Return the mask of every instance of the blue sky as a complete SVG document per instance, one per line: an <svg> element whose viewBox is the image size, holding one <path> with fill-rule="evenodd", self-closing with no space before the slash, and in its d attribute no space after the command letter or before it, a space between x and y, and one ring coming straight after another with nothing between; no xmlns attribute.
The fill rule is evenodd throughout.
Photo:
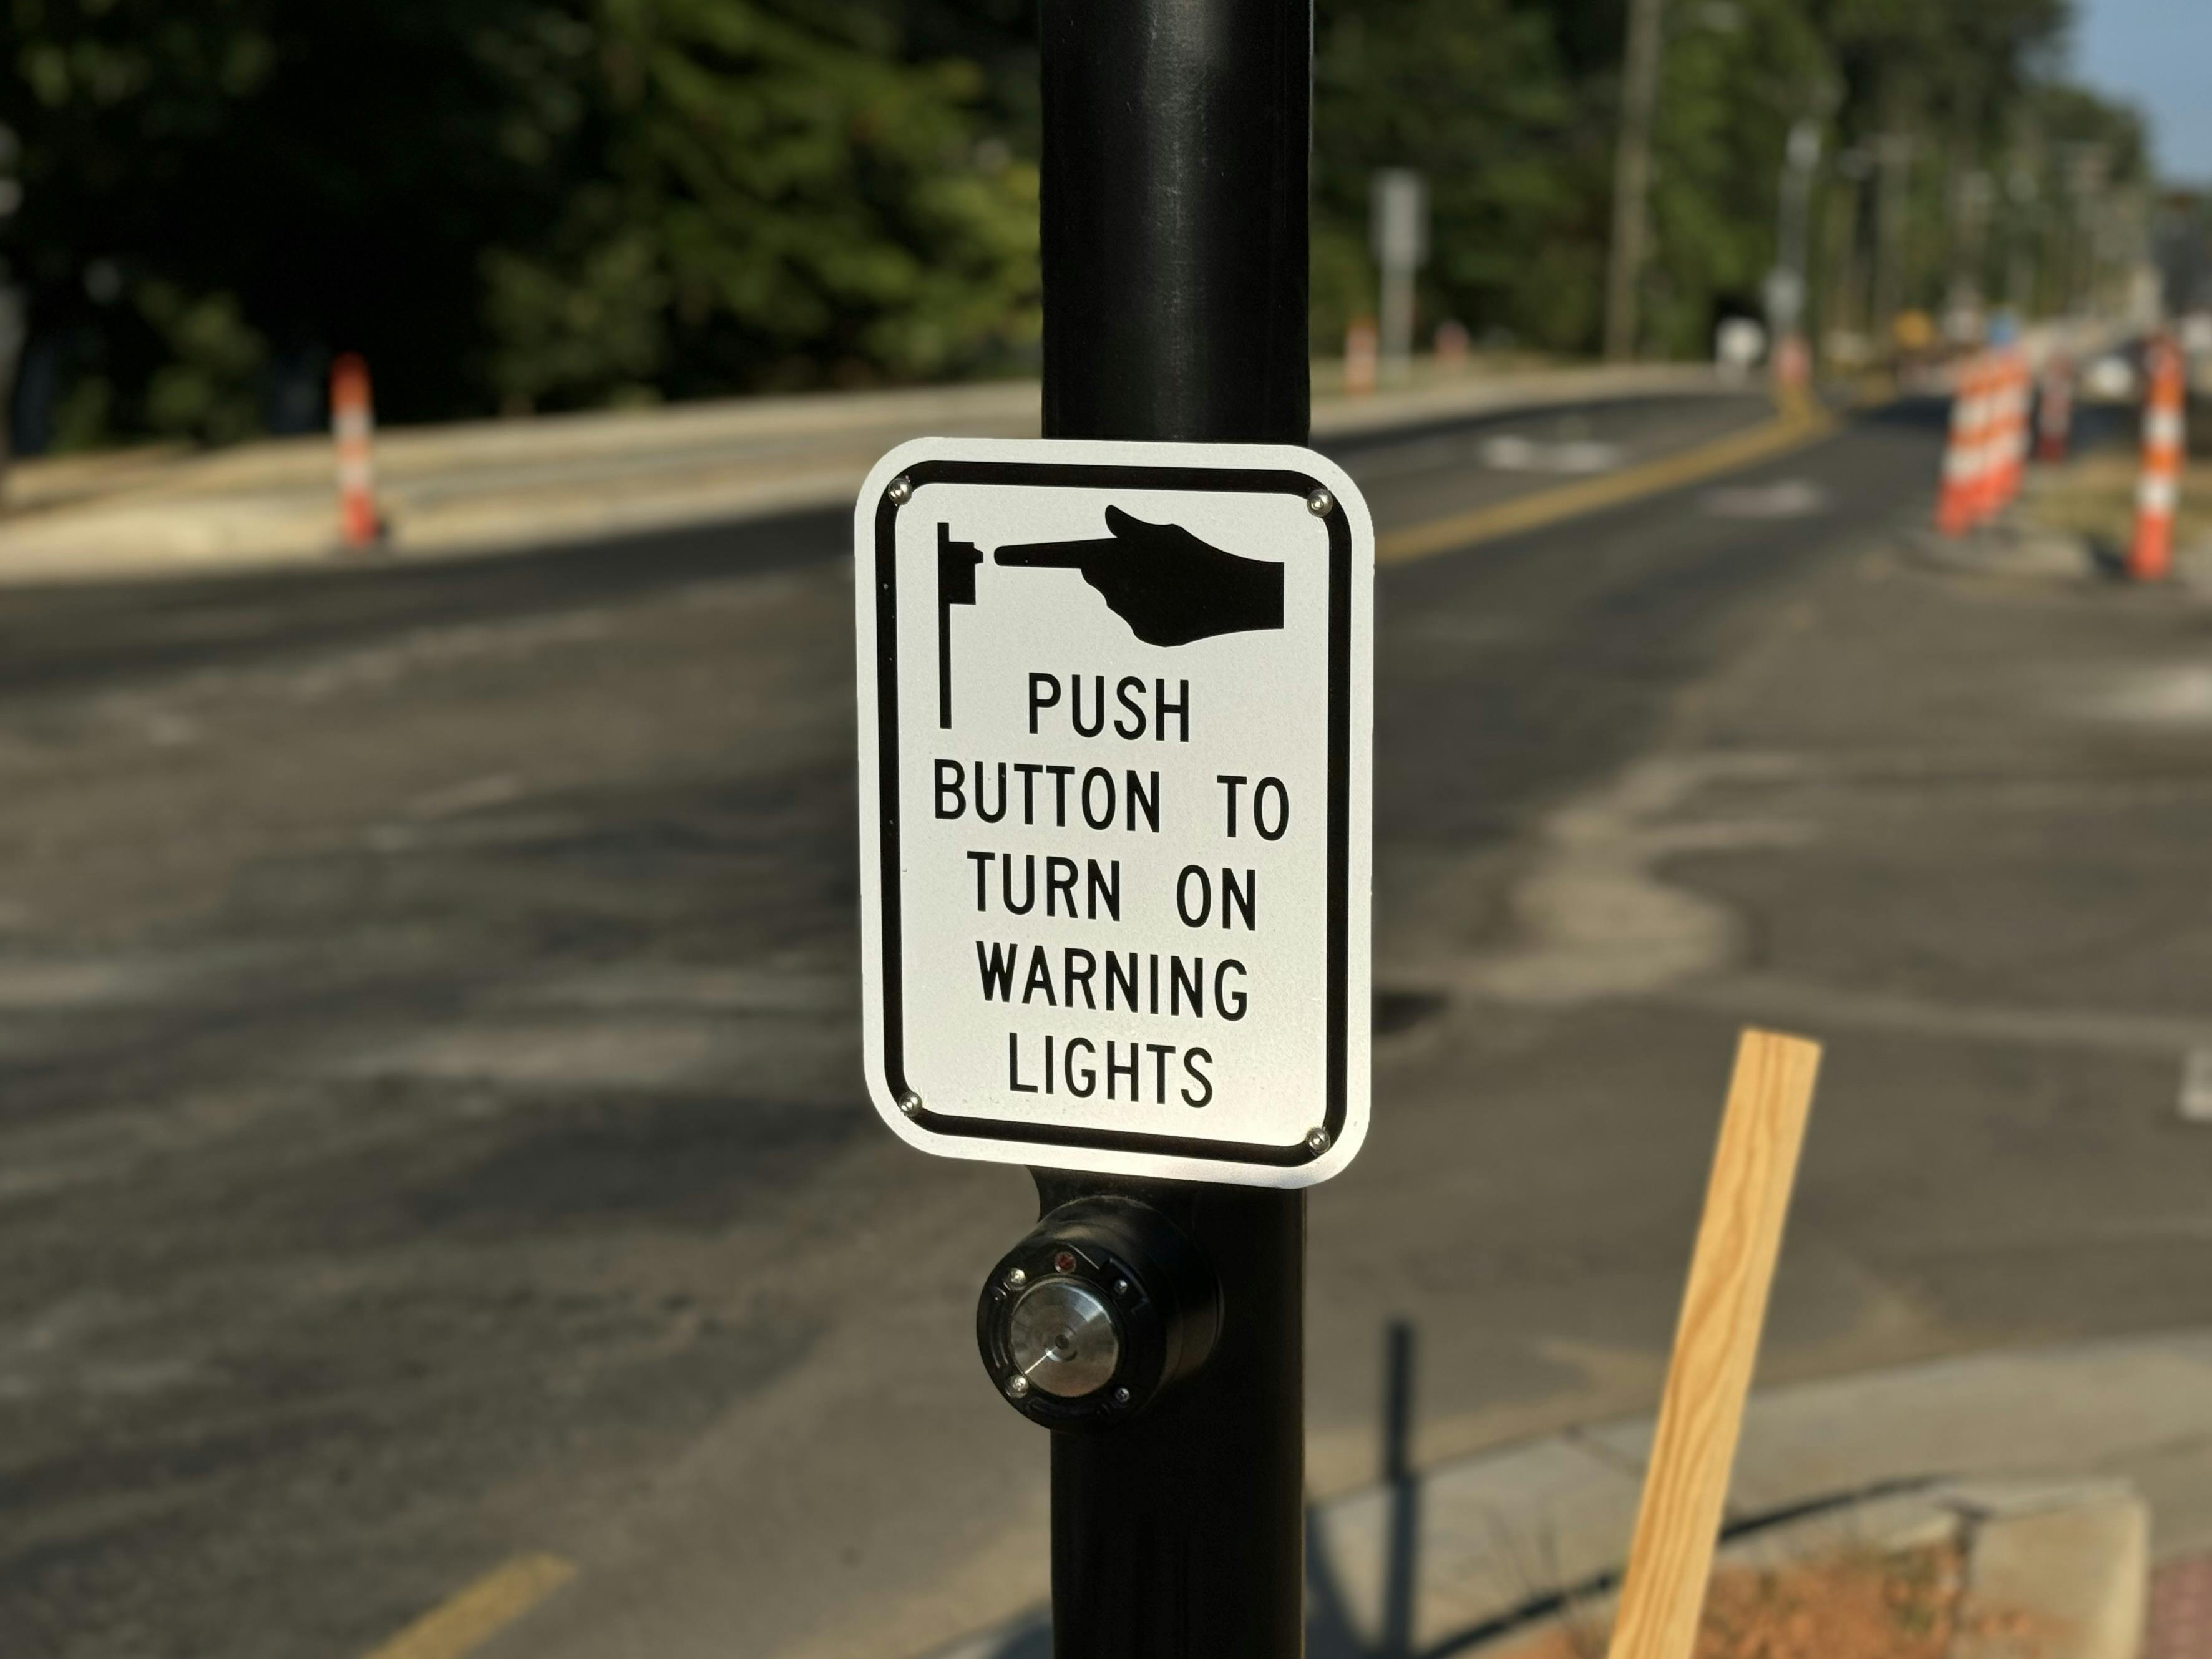
<svg viewBox="0 0 2212 1659"><path fill-rule="evenodd" d="M2212 183L2212 0L2079 0L2073 59L2075 76L2102 91L2129 99L2148 116L2160 173L2169 179Z"/></svg>

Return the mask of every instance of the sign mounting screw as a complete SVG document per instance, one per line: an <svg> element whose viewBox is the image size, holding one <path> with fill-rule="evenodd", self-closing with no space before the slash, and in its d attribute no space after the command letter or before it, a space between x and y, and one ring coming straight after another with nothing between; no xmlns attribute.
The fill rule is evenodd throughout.
<svg viewBox="0 0 2212 1659"><path fill-rule="evenodd" d="M899 1100L900 1110L908 1117L918 1116L922 1111L923 1103L918 1094L909 1091L902 1094Z"/></svg>
<svg viewBox="0 0 2212 1659"><path fill-rule="evenodd" d="M1333 510L1335 504L1332 493L1325 488L1316 488L1307 498L1306 504L1310 512L1316 517L1327 517Z"/></svg>
<svg viewBox="0 0 2212 1659"><path fill-rule="evenodd" d="M1331 1136L1326 1127L1315 1127L1309 1132L1305 1138L1305 1144L1312 1152L1319 1153L1327 1151L1331 1143Z"/></svg>
<svg viewBox="0 0 2212 1659"><path fill-rule="evenodd" d="M902 474L891 482L887 489L888 497L894 506L903 506L911 498L914 488L909 477Z"/></svg>

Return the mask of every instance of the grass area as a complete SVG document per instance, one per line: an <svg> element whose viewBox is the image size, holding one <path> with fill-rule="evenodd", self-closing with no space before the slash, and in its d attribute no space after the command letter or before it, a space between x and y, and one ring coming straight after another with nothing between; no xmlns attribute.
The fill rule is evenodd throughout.
<svg viewBox="0 0 2212 1659"><path fill-rule="evenodd" d="M2140 459L2131 448L2117 447L2084 455L2060 467L2033 469L2021 504L2030 520L2056 530L2080 534L2110 550L2124 550L2133 538ZM2200 461L2184 467L2174 539L2178 549L2212 539L2212 466Z"/></svg>

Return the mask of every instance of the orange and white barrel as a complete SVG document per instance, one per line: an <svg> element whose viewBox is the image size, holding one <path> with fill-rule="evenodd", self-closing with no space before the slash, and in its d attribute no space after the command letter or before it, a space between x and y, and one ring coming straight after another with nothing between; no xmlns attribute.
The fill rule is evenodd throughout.
<svg viewBox="0 0 2212 1659"><path fill-rule="evenodd" d="M1996 412L1990 512L1998 510L2016 498L2022 485L2029 446L2029 422L2033 400L2031 375L2025 353L2014 346L1999 354L2000 390Z"/></svg>
<svg viewBox="0 0 2212 1659"><path fill-rule="evenodd" d="M2146 356L2147 394L2142 431L2142 463L2138 490L2135 534L2128 561L2128 574L2136 580L2164 580L2171 570L2173 517L2177 509L2185 439L2184 368L2180 352L2169 338L2154 341Z"/></svg>
<svg viewBox="0 0 2212 1659"><path fill-rule="evenodd" d="M370 382L366 363L358 354L346 353L337 357L332 365L330 398L332 427L337 454L340 539L347 548L374 546L381 538L384 526L375 501L373 451L374 419Z"/></svg>
<svg viewBox="0 0 2212 1659"><path fill-rule="evenodd" d="M1947 536L1961 536L1980 520L1988 410L1988 375L1985 359L1978 356L1962 361L1958 366L1943 463L1936 518L1938 532Z"/></svg>

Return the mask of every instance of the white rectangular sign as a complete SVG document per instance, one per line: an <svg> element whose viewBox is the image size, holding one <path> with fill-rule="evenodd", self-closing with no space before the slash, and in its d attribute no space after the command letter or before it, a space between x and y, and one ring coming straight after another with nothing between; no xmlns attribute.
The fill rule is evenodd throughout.
<svg viewBox="0 0 2212 1659"><path fill-rule="evenodd" d="M1365 1134L1369 1098L1373 527L1351 479L1321 455L1289 447L928 439L901 446L874 467L855 519L865 1066L876 1108L908 1141L944 1155L1127 1175L1294 1188L1326 1179L1347 1164Z"/></svg>

